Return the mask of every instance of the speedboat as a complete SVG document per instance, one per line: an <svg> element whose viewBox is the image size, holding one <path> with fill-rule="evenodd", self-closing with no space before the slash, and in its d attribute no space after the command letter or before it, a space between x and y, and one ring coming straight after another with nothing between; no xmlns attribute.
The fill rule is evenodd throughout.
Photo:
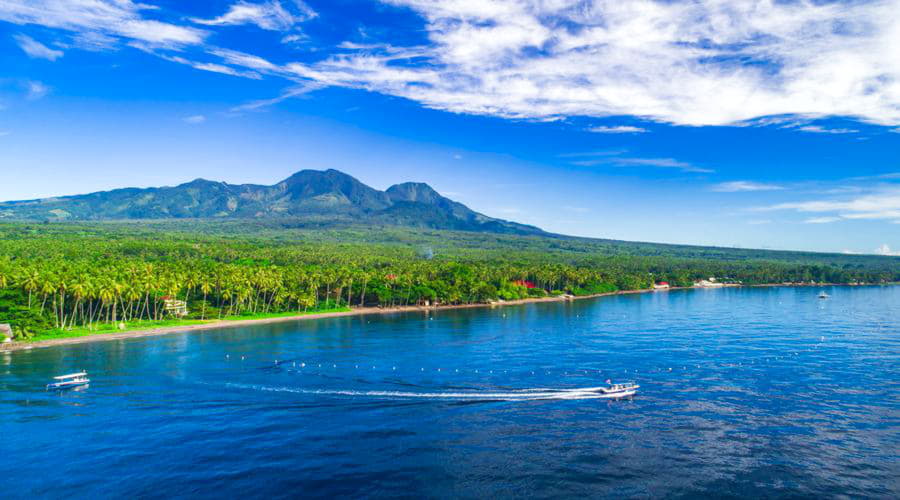
<svg viewBox="0 0 900 500"><path fill-rule="evenodd" d="M610 398L620 398L634 396L640 387L637 383L629 382L627 383L611 384L607 387L598 387L586 389L581 389L581 391L589 391L601 395L601 397Z"/></svg>
<svg viewBox="0 0 900 500"><path fill-rule="evenodd" d="M826 299L831 297L824 291L821 291L819 295L818 296L819 299Z"/></svg>
<svg viewBox="0 0 900 500"><path fill-rule="evenodd" d="M47 385L47 390L63 390L87 385L90 381L87 377L87 372L80 372L71 374L58 376L54 377L55 382Z"/></svg>

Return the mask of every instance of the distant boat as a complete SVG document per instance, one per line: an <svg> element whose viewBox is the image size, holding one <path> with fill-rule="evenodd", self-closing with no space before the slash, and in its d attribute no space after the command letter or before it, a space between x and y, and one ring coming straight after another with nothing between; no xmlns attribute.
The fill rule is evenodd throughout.
<svg viewBox="0 0 900 500"><path fill-rule="evenodd" d="M821 291L819 295L818 296L819 299L826 299L830 298L830 294L829 296L825 291Z"/></svg>
<svg viewBox="0 0 900 500"><path fill-rule="evenodd" d="M599 387L590 389L593 391L603 395L604 397L615 398L629 397L635 395L640 386L635 383L630 383L612 384L608 381L606 382L610 384L609 387Z"/></svg>
<svg viewBox="0 0 900 500"><path fill-rule="evenodd" d="M54 377L55 382L47 385L47 390L62 390L87 385L90 381L87 377L87 372L80 372L71 374L58 376Z"/></svg>

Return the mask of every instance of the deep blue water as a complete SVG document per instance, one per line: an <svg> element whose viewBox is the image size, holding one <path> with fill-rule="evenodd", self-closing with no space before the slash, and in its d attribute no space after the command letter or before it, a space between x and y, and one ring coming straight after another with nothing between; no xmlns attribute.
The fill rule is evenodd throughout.
<svg viewBox="0 0 900 500"><path fill-rule="evenodd" d="M699 290L611 297L567 303L330 319L95 343L0 354L0 450L4 472L1 497L94 497L99 498L408 496L672 497L687 496L900 497L900 287L831 288L829 300L816 299L818 289L800 288ZM599 386L607 379L638 382L643 387L634 399L618 401L579 398L529 399L528 390ZM87 389L57 394L43 391L51 376L86 369L93 380Z"/></svg>

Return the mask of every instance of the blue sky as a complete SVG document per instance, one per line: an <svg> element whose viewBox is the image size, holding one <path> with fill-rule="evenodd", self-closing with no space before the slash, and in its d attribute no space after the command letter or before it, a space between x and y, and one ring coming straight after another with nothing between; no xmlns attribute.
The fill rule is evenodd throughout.
<svg viewBox="0 0 900 500"><path fill-rule="evenodd" d="M236 183L274 183L303 168L338 168L379 189L408 180L427 182L446 195L489 215L529 223L560 233L618 239L764 248L896 254L900 247L900 1L616 1L336 0L322 1L0 0L0 200L26 199L133 186L173 185L200 177Z"/></svg>

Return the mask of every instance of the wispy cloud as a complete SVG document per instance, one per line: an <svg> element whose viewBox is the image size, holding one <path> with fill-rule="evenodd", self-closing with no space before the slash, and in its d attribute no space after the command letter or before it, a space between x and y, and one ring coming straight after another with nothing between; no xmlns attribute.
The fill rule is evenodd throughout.
<svg viewBox="0 0 900 500"><path fill-rule="evenodd" d="M604 117L629 116L682 125L744 124L773 117L808 117L847 116L882 125L900 126L900 68L893 49L900 24L896 0L845 2L775 2L703 0L684 2L597 0L592 2L519 0L472 1L382 0L391 5L414 10L423 21L424 42L402 47L385 44L344 44L328 55L268 67L264 58L251 53L250 42L237 40L229 53L206 44L213 30L236 25L253 25L266 30L284 32L284 42L297 41L296 24L317 16L302 0L238 0L218 16L204 19L166 15L162 9L132 0L0 0L0 21L64 30L86 47L109 48L138 43L165 53L168 59L208 71L251 78L273 76L321 85L360 89L410 99L426 107L460 113L543 120L572 116ZM831 128L807 123L794 128L807 133L851 134L855 128ZM645 130L629 126L593 126L596 133L639 133ZM189 56L173 57L171 52L198 49Z"/></svg>
<svg viewBox="0 0 900 500"><path fill-rule="evenodd" d="M306 83L289 88L283 91L279 96L272 98L253 101L231 108L232 112L254 111L268 107L290 98L299 97L324 87L324 85L313 83Z"/></svg>
<svg viewBox="0 0 900 500"><path fill-rule="evenodd" d="M820 217L806 218L803 222L807 224L824 224L836 222L842 220L841 217L833 217L828 216L824 217Z"/></svg>
<svg viewBox="0 0 900 500"><path fill-rule="evenodd" d="M583 166L610 165L617 167L645 167L673 169L689 173L714 173L715 171L711 169L696 166L690 163L670 158L644 158L622 157L617 157L613 158L603 158L573 161L572 164Z"/></svg>
<svg viewBox="0 0 900 500"><path fill-rule="evenodd" d="M500 0L489 2L460 1L384 0L390 4L413 9L423 17L429 43L421 48L423 64L402 64L393 53L368 47L315 62L294 63L291 68L297 75L334 85L366 89L415 100L430 108L514 118L546 119L567 116L634 116L683 125L715 125L739 123L756 118L782 115L821 116L854 116L873 123L900 125L900 96L892 82L900 80L900 65L892 63L897 29L896 2L774 2L699 0L688 2L663 2L604 0L589 2Z"/></svg>
<svg viewBox="0 0 900 500"><path fill-rule="evenodd" d="M26 98L30 100L36 100L41 98L45 96L49 93L51 89L46 85L41 82L37 81L30 81L26 83Z"/></svg>
<svg viewBox="0 0 900 500"><path fill-rule="evenodd" d="M882 185L852 197L835 198L803 201L783 203L761 207L756 207L754 211L794 211L800 213L818 213L823 215L811 218L804 221L811 223L822 223L835 222L839 220L882 220L892 222L900 222L900 189L895 185Z"/></svg>
<svg viewBox="0 0 900 500"><path fill-rule="evenodd" d="M747 223L751 225L762 225L771 224L773 221L770 219L756 219L752 220L749 220Z"/></svg>
<svg viewBox="0 0 900 500"><path fill-rule="evenodd" d="M847 128L827 128L822 126L814 125L807 125L805 126L797 127L794 129L803 132L825 134L851 134L858 133L859 130Z"/></svg>
<svg viewBox="0 0 900 500"><path fill-rule="evenodd" d="M72 1L50 0L2 0L0 4L0 20L21 25L29 24L64 30L80 36L93 36L108 39L135 40L161 47L176 47L202 43L208 33L196 28L145 18L142 12L155 10L156 7L127 0L86 0Z"/></svg>
<svg viewBox="0 0 900 500"><path fill-rule="evenodd" d="M761 183L750 181L733 181L716 184L712 186L710 190L717 192L748 192L767 191L780 190L785 189L780 185Z"/></svg>
<svg viewBox="0 0 900 500"><path fill-rule="evenodd" d="M264 30L279 31L285 31L291 29L295 23L303 22L316 16L315 12L310 7L300 0L294 0L294 9L285 8L278 0L259 3L253 3L242 1L233 4L226 13L213 19L203 19L193 18L192 21L199 24L215 26L253 24Z"/></svg>
<svg viewBox="0 0 900 500"><path fill-rule="evenodd" d="M200 124L206 122L206 117L203 115L194 115L188 116L183 118L182 121L189 124Z"/></svg>
<svg viewBox="0 0 900 500"><path fill-rule="evenodd" d="M596 126L586 129L587 131L596 133L613 134L639 133L643 133L647 132L647 129L631 126Z"/></svg>
<svg viewBox="0 0 900 500"><path fill-rule="evenodd" d="M0 131L0 137L7 136L11 134L11 132L9 131Z"/></svg>
<svg viewBox="0 0 900 500"><path fill-rule="evenodd" d="M54 61L64 55L63 51L52 49L28 36L23 34L13 35L14 39L19 46L29 57L34 58L45 59L50 61Z"/></svg>

